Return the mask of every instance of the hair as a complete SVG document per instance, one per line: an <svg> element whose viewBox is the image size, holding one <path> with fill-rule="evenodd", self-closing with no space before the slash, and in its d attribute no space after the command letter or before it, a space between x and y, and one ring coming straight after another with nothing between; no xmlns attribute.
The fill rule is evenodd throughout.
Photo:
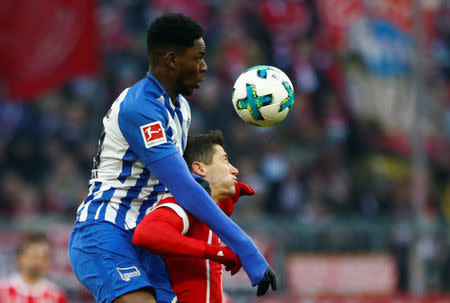
<svg viewBox="0 0 450 303"><path fill-rule="evenodd" d="M147 48L149 57L151 62L154 62L157 57L162 55L168 51L174 51L179 54L182 54L186 49L194 46L194 41L199 38L203 37L204 31L201 25L191 18L182 14L176 13L167 13L155 19L150 26L147 32Z"/></svg>
<svg viewBox="0 0 450 303"><path fill-rule="evenodd" d="M38 232L28 232L23 236L23 240L17 248L16 253L17 256L21 255L27 247L28 246L32 244L41 243L45 243L49 245L51 245L50 244L49 240L45 234L46 233Z"/></svg>
<svg viewBox="0 0 450 303"><path fill-rule="evenodd" d="M190 169L191 169L192 163L197 161L202 162L206 164L211 164L214 153L214 145L219 145L224 147L224 138L222 132L218 130L214 130L207 133L202 134L198 133L189 134L188 139L187 145L185 150L183 156Z"/></svg>

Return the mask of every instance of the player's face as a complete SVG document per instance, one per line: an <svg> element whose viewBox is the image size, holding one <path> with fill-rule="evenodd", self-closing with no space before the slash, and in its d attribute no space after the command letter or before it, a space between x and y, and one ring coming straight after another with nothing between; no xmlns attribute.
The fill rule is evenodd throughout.
<svg viewBox="0 0 450 303"><path fill-rule="evenodd" d="M30 243L29 245L25 246L23 251L18 256L18 267L22 275L23 275L30 279L36 280L43 276L47 270L49 265L50 259L50 249L49 245L45 242L38 242L34 243Z"/></svg>
<svg viewBox="0 0 450 303"><path fill-rule="evenodd" d="M237 182L237 176L239 172L233 165L229 162L227 153L224 151L223 147L219 145L214 145L215 152L212 159L212 164L206 165L207 173L205 178L210 184L211 189L211 193L214 199L221 200L233 196L235 192L235 186Z"/></svg>
<svg viewBox="0 0 450 303"><path fill-rule="evenodd" d="M207 66L204 60L204 57L206 50L205 44L203 38L200 38L195 40L193 47L186 49L183 54L179 55L178 74L178 82L177 80L178 93L188 96L192 95L194 89L200 88L200 84L205 78L204 74L207 70Z"/></svg>

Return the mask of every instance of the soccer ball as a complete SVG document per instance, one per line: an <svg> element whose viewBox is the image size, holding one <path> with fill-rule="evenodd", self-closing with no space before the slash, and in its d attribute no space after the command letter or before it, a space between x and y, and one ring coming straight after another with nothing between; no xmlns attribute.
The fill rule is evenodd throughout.
<svg viewBox="0 0 450 303"><path fill-rule="evenodd" d="M294 102L294 91L292 83L286 74L276 67L265 65L259 65L251 68L240 75L236 80L233 88L232 101L235 110L242 120L250 124L262 127L272 126L279 123L286 118L292 107Z"/></svg>

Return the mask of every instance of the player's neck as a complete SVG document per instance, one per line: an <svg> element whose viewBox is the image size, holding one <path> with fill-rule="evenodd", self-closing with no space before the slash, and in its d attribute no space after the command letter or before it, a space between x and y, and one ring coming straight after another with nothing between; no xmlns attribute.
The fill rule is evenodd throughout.
<svg viewBox="0 0 450 303"><path fill-rule="evenodd" d="M224 195L219 194L221 193L215 193L213 189L211 193L211 198L217 203L222 200L226 198L228 198L228 196Z"/></svg>
<svg viewBox="0 0 450 303"><path fill-rule="evenodd" d="M176 93L175 84L173 80L168 73L157 67L151 67L149 71L158 81L164 88L166 91L172 103L176 103L176 98L178 94Z"/></svg>
<svg viewBox="0 0 450 303"><path fill-rule="evenodd" d="M20 275L22 279L26 284L31 285L35 284L40 281L40 277L32 275L28 275L28 274L23 273Z"/></svg>

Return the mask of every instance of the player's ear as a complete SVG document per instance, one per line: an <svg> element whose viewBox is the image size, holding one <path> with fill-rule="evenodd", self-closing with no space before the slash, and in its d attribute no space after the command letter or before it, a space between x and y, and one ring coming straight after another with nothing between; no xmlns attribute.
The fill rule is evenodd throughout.
<svg viewBox="0 0 450 303"><path fill-rule="evenodd" d="M174 70L176 65L177 60L178 58L176 53L172 51L168 51L164 56L165 61L167 66L168 66L170 70Z"/></svg>
<svg viewBox="0 0 450 303"><path fill-rule="evenodd" d="M194 161L192 164L191 168L193 173L198 175L202 177L205 177L207 172L206 169L202 163L197 161Z"/></svg>

